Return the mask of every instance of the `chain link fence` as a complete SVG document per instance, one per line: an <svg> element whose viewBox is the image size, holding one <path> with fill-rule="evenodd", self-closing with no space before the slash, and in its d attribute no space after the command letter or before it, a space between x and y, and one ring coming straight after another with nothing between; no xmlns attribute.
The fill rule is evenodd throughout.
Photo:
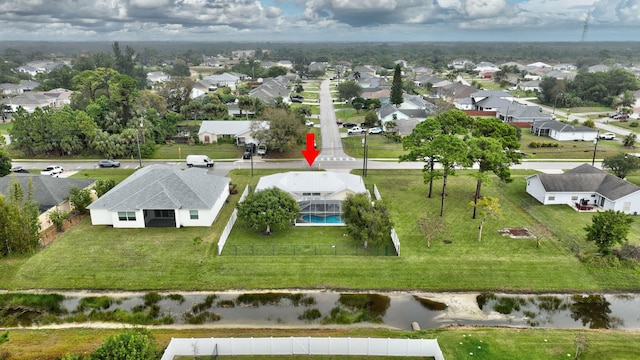
<svg viewBox="0 0 640 360"><path fill-rule="evenodd" d="M554 231L547 227L546 224L547 220L545 215L538 211L536 206L537 202L533 199L521 199L521 208L537 221L542 226L554 237L567 247L570 251L576 255L580 255L584 249L584 246L579 243L574 237L567 233L563 232Z"/></svg>
<svg viewBox="0 0 640 360"><path fill-rule="evenodd" d="M397 256L395 249L392 245L378 246L370 246L366 248L361 245L339 245L317 244L284 245L266 244L237 245L231 244L227 244L222 252L222 256Z"/></svg>

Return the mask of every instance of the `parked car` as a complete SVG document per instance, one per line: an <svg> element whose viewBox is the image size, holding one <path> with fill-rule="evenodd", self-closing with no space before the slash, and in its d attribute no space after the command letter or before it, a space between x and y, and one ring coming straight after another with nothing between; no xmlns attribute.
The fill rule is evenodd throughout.
<svg viewBox="0 0 640 360"><path fill-rule="evenodd" d="M352 122L346 122L341 125L345 128L349 128L357 126L357 124Z"/></svg>
<svg viewBox="0 0 640 360"><path fill-rule="evenodd" d="M342 125L343 124L342 120L338 119L336 121L337 126L338 125Z"/></svg>
<svg viewBox="0 0 640 360"><path fill-rule="evenodd" d="M99 167L103 168L106 167L120 167L120 162L115 160L109 159L104 159L99 161Z"/></svg>
<svg viewBox="0 0 640 360"><path fill-rule="evenodd" d="M606 140L614 140L616 136L614 135L616 134L612 133L608 132L609 133L604 133L599 135L599 139Z"/></svg>
<svg viewBox="0 0 640 360"><path fill-rule="evenodd" d="M348 135L359 134L364 134L366 131L366 129L364 129L358 126L353 126L355 127L350 128L347 132Z"/></svg>
<svg viewBox="0 0 640 360"><path fill-rule="evenodd" d="M302 103L303 101L302 99L296 98L292 98L291 101L293 103Z"/></svg>
<svg viewBox="0 0 640 360"><path fill-rule="evenodd" d="M57 176L61 174L63 172L63 168L57 165L50 165L52 166L47 166L42 172L41 170L41 175Z"/></svg>
<svg viewBox="0 0 640 360"><path fill-rule="evenodd" d="M14 166L10 168L11 173L12 172L21 173L28 173L27 169L26 171L22 166Z"/></svg>
<svg viewBox="0 0 640 360"><path fill-rule="evenodd" d="M625 120L629 119L629 115L627 114L618 114L614 116L613 119L620 120Z"/></svg>
<svg viewBox="0 0 640 360"><path fill-rule="evenodd" d="M315 123L314 122L310 120L306 120L305 123L306 126L311 126L311 127L315 125Z"/></svg>
<svg viewBox="0 0 640 360"><path fill-rule="evenodd" d="M244 159L251 159L252 156L252 152L248 150L245 150L242 157Z"/></svg>
<svg viewBox="0 0 640 360"><path fill-rule="evenodd" d="M257 149L257 154L260 155L265 155L267 152L267 146L264 144L260 144Z"/></svg>
<svg viewBox="0 0 640 360"><path fill-rule="evenodd" d="M368 134L380 134L382 133L382 129L379 127L374 127L369 129L368 130Z"/></svg>
<svg viewBox="0 0 640 360"><path fill-rule="evenodd" d="M608 118L614 118L616 116L622 114L618 112L614 112L612 114L611 112L608 116L610 117Z"/></svg>

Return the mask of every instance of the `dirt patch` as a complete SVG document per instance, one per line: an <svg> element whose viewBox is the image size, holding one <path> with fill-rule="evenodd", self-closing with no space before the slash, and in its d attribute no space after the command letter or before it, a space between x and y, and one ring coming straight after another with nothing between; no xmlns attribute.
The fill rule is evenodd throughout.
<svg viewBox="0 0 640 360"><path fill-rule="evenodd" d="M497 231L499 233L504 236L508 236L512 238L536 238L536 236L531 233L528 229L524 228L505 228Z"/></svg>

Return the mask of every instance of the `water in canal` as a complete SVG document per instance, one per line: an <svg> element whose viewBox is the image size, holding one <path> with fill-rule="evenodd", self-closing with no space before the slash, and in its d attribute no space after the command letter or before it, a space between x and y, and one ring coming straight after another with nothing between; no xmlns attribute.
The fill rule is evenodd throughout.
<svg viewBox="0 0 640 360"><path fill-rule="evenodd" d="M302 292L259 292L253 293L224 292L220 293L130 293L109 294L104 293L62 293L58 317L64 322L93 321L111 322L126 318L123 313L152 317L157 325L201 324L221 326L328 326L334 324L370 324L410 330L412 322L417 322L422 329L453 325L506 326L564 328L640 329L640 298L638 294L578 295L562 294L524 295L451 293L446 294ZM42 324L36 310L31 317L24 307L19 307L20 316L0 326L28 326ZM0 304L0 311L7 322L11 320L12 309Z"/></svg>

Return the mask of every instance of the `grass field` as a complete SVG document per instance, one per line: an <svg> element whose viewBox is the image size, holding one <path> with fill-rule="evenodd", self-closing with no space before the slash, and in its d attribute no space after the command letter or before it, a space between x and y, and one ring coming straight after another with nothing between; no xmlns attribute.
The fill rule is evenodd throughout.
<svg viewBox="0 0 640 360"><path fill-rule="evenodd" d="M632 131L636 133L640 131L640 121L636 120L631 120L623 122L622 121L618 121L610 120L611 121L606 121L607 124L615 126ZM623 136L617 135L621 138Z"/></svg>
<svg viewBox="0 0 640 360"><path fill-rule="evenodd" d="M371 158L388 158L392 160L398 160L400 156L405 154L407 152L402 148L402 144L391 140L379 134L377 135L367 135L368 157ZM362 145L363 136L352 136L342 139L343 148L346 154L353 157L363 158L364 149Z"/></svg>
<svg viewBox="0 0 640 360"><path fill-rule="evenodd" d="M591 214L572 214L570 223L563 220L568 214L561 207L558 212L534 203L536 218L523 210L521 200L530 198L524 193L524 173L518 173L510 185L495 181L484 186L484 195L499 197L505 217L486 223L482 242L476 241L478 220L472 220L468 203L475 189L473 180L462 171L459 176L450 178L444 220L446 228L429 249L415 222L422 217L437 218L441 182L436 182L433 199L426 198L427 188L419 171L395 171L391 177L389 171L370 171L366 181L369 187L376 183L390 211L402 244L402 257L308 256L216 256L216 242L237 200L234 195L211 228L152 229L116 229L106 226L92 227L88 218L58 239L53 244L29 258L13 258L0 260L0 288L11 289L41 288L56 289L109 289L146 290L160 289L203 290L286 288L309 288L458 291L473 290L498 290L522 292L628 290L640 288L640 273L632 268L606 269L592 268L579 261L558 238L557 234L573 234L585 251L590 249L580 235L580 229L590 222ZM326 243L327 238L336 237L343 241L340 230L311 227L279 232L300 244ZM498 235L497 230L506 227L526 227L539 236L541 245L538 249L534 239L510 239ZM252 179L247 170L231 172L232 181L242 190L247 183L255 184L260 176L271 172L257 170ZM277 233L267 238L258 236L255 241L278 242ZM481 273L492 274L478 278ZM378 274L364 277L360 274Z"/></svg>
<svg viewBox="0 0 640 360"><path fill-rule="evenodd" d="M185 160L186 156L195 154L206 155L213 159L225 159L240 158L245 148L232 144L202 144L194 145L182 144L158 145L151 159L176 159Z"/></svg>
<svg viewBox="0 0 640 360"><path fill-rule="evenodd" d="M520 140L521 146L521 151L533 159L592 159L594 150L594 143L591 141L557 141L548 137L540 137L533 135L526 129L524 129ZM626 150L619 141L602 140L598 142L596 154L596 160L600 160L606 157L613 156L621 152L626 152ZM559 147L533 148L528 145L533 142L559 143Z"/></svg>
<svg viewBox="0 0 640 360"><path fill-rule="evenodd" d="M573 359L575 354L574 341L578 333L583 334L591 345L582 359L637 359L640 355L640 344L637 340L639 333L631 331L608 331L586 330L578 332L570 330L536 329L478 328L453 327L440 329L429 329L413 332L384 329L355 329L351 328L331 329L191 329L155 329L151 331L155 343L161 348L165 348L173 337L190 338L235 337L275 337L308 336L313 337L414 338L437 339L445 358L454 360L466 358L493 360L512 360L521 359L536 360L559 359ZM0 346L0 351L7 359L16 360L47 359L61 358L66 354L87 354L93 351L103 343L106 338L120 334L123 329L72 329L40 330L22 329L9 331L9 342ZM218 359L274 359L274 357L218 357ZM346 359L346 357L314 357L305 356L304 359ZM278 356L277 359L301 359L304 357L288 357ZM379 357L366 357L373 360L384 359Z"/></svg>

